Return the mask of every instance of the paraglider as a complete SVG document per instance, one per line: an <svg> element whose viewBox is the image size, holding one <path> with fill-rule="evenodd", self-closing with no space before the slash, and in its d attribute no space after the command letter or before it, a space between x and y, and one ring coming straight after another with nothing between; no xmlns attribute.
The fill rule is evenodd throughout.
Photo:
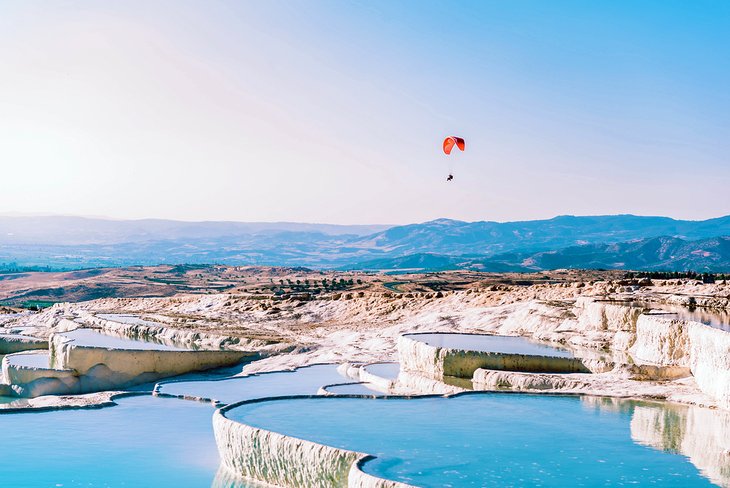
<svg viewBox="0 0 730 488"><path fill-rule="evenodd" d="M449 136L444 139L443 144L443 150L446 155L450 155L451 152L454 146L457 146L461 151L465 151L465 143L464 139L459 137L453 136Z"/></svg>
<svg viewBox="0 0 730 488"><path fill-rule="evenodd" d="M463 138L454 136L449 136L444 139L443 144L443 150L446 155L450 155L453 148L456 146L459 150L464 151L465 149L465 142ZM454 179L452 171L450 171L448 176L446 180L448 182Z"/></svg>

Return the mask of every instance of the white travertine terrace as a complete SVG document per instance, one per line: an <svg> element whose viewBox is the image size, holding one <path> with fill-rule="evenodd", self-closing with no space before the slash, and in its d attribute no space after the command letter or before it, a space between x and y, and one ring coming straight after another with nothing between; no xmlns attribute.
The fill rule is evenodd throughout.
<svg viewBox="0 0 730 488"><path fill-rule="evenodd" d="M23 397L34 397L62 392L74 392L78 390L79 379L73 370L59 368L55 369L47 365L43 366L26 364L22 360L32 356L44 357L48 362L48 352L44 351L37 352L22 352L4 356L2 364L3 379L10 387L14 394Z"/></svg>
<svg viewBox="0 0 730 488"><path fill-rule="evenodd" d="M367 297L345 301L313 301L296 308L297 322L320 324L317 328L291 328L294 341L307 345L291 354L275 356L257 363L253 368L289 368L315 362L351 360L363 363L392 360L395 351L393 346L400 334L413 331L464 332L522 336L537 340L562 344L571 349L594 374L578 373L558 374L476 368L470 377L471 363L465 368L449 367L466 375L464 387L439 381L447 368L436 365L418 366L434 356L413 346L413 354L401 354L402 370L397 381L367 377L369 383L380 383L393 393L456 393L472 386L476 389L506 389L537 392L556 392L623 397L666 398L670 400L730 409L730 333L696 322L669 319L665 316L642 313L642 309L590 296L577 296L556 288L539 289L530 287L513 291L520 299L499 301L486 294L452 292L439 299L419 300L408 298ZM697 465L709 473L724 463L711 461L730 452L727 442L729 428L704 417L724 412L691 406L681 433L681 450ZM302 459L322 462L318 469L326 469L327 460L340 459L334 453L313 447L301 448L296 439L285 440L258 432L256 440L276 443L284 451L278 452L249 444L255 455L262 452L270 458L250 458L267 477L293 459L294 453L303 454ZM219 337L204 337L193 331L175 331L113 322L97 318L83 310L75 310L77 320L85 314L84 323L123 333L191 342L197 345L220 344ZM178 312L208 313L213 317L228 317L225 304L230 297L221 295L192 299L175 304L168 299L150 300L160 314L172 307ZM673 445L673 431L660 436L651 427L661 421L651 409L637 408L631 432L649 445ZM348 486L399 486L379 479L362 481L369 476L351 467L347 475ZM289 321L266 322L254 315L241 315L240 324L250 319L254 327L262 323L290 334ZM241 463L246 459L233 438L234 427L224 427L231 452ZM350 367L348 373L362 381L366 377L362 368ZM726 470L710 476L729 487ZM282 486L332 486L308 481ZM54 325L55 330L75 322L63 321ZM686 303L687 296L676 299L677 303ZM727 306L727 299L723 299L719 305Z"/></svg>
<svg viewBox="0 0 730 488"><path fill-rule="evenodd" d="M161 377L178 375L186 372L195 371L236 364L247 356L256 356L255 354L238 351L209 350L188 350L124 349L108 348L101 346L79 344L74 341L69 341L61 334L51 335L50 346L51 363L54 368L73 369L80 374L86 374L102 365L117 374L120 381L129 381L141 375L157 375Z"/></svg>
<svg viewBox="0 0 730 488"><path fill-rule="evenodd" d="M192 347L211 350L225 348L234 349L240 347L244 347L249 350L264 345L264 343L258 344L254 341L249 341L244 344L239 344L239 340L224 335L210 334L198 331L185 330L149 323L124 323L96 316L87 312L81 312L75 321L87 327L99 328L109 333L177 344Z"/></svg>
<svg viewBox="0 0 730 488"><path fill-rule="evenodd" d="M477 369L474 374L472 381L475 389L482 390L486 390L509 389L521 391L550 390L574 390L578 391L586 388L588 384L585 380L585 375L557 374L538 374L526 372L518 372L483 369Z"/></svg>
<svg viewBox="0 0 730 488"><path fill-rule="evenodd" d="M213 417L213 426L222 466L234 475L264 482L278 486L297 488L408 488L410 485L378 478L362 472L359 464L372 456L367 454L336 448L246 425L227 418L225 413L231 409L247 404L266 401L265 399L242 402L230 405L216 411ZM312 398L306 396L289 398Z"/></svg>
<svg viewBox="0 0 730 488"><path fill-rule="evenodd" d="M723 330L707 326L701 323L667 319L660 316L642 315L637 323L636 340L630 352L639 359L665 365L689 368L700 389L712 397L725 409L730 409L730 333Z"/></svg>
<svg viewBox="0 0 730 488"><path fill-rule="evenodd" d="M181 374L237 364L247 357L256 358L258 354L239 351L232 351L129 349L79 344L66 338L63 333L51 334L49 353L17 353L6 356L2 361L3 381L17 396L31 398L46 395L61 395L80 394L108 390L115 390L134 385ZM50 363L46 366L23 364L28 354L48 354Z"/></svg>
<svg viewBox="0 0 730 488"><path fill-rule="evenodd" d="M18 334L0 334L0 355L9 354L23 351L48 348L48 341L30 336Z"/></svg>
<svg viewBox="0 0 730 488"><path fill-rule="evenodd" d="M508 389L527 391L553 391L626 397L666 398L676 401L718 406L730 410L730 332L696 322L672 319L660 314L644 314L641 309L616 303L582 297L575 300L573 316L560 317L540 304L523 308L523 314L512 314L491 332L498 334L520 334L544 340L569 344L592 374L555 374L539 371L540 365L524 367L524 363L502 363L486 360L483 352L467 352L436 347L413 339L418 335L404 335L397 340L402 371L393 392L400 386L431 393L454 392L453 386L434 385L429 390L426 378L440 380L447 376L460 376L473 380L473 388L481 390ZM707 398L691 393L697 387ZM524 320L519 326L516 321L518 316Z"/></svg>
<svg viewBox="0 0 730 488"><path fill-rule="evenodd" d="M433 346L419 339L419 334L404 334L398 340L399 355L403 371L420 373L435 379L440 379L447 375L460 378L471 378L477 369L490 369L503 371L584 373L589 371L580 358L479 351Z"/></svg>
<svg viewBox="0 0 730 488"><path fill-rule="evenodd" d="M357 377L361 382L371 384L380 391L385 392L392 392L397 382L397 379L386 378L378 375L368 370L368 366L380 363L371 363L360 366L357 370Z"/></svg>

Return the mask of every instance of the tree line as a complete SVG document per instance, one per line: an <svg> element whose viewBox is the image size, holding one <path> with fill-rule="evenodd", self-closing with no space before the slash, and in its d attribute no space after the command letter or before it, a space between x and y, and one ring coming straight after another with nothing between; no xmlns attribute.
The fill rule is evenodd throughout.
<svg viewBox="0 0 730 488"><path fill-rule="evenodd" d="M700 273L692 271L685 271L681 272L677 271L641 271L637 272L627 272L624 276L628 279L642 278L657 279L688 279L699 280L705 283L714 283L718 281L723 281L730 280L730 276L723 273Z"/></svg>

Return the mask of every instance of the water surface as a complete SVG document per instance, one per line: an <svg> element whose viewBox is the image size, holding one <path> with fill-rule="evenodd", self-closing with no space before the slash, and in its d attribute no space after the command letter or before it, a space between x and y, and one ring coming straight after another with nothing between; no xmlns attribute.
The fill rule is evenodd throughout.
<svg viewBox="0 0 730 488"><path fill-rule="evenodd" d="M302 368L292 371L276 372L237 377L214 381L161 382L159 391L166 394L190 396L217 400L224 403L231 403L249 399L273 396L316 394L321 386L343 382L343 377L337 371L337 365L317 365Z"/></svg>
<svg viewBox="0 0 730 488"><path fill-rule="evenodd" d="M0 413L0 431L5 448L0 459L0 485L17 488L44 487L205 487L246 488L261 487L257 483L242 481L231 482L228 476L216 476L219 463L211 422L213 411L211 404L179 399L144 395L117 399L117 406L100 409L23 413ZM294 371L241 377L222 381L193 381L164 385L164 389L173 388L220 395L230 401L275 395L314 394L325 384L342 381L335 365L305 367ZM20 406L28 400L0 397L0 409Z"/></svg>
<svg viewBox="0 0 730 488"><path fill-rule="evenodd" d="M446 333L427 333L423 334L407 334L408 338L424 342L434 347L507 354L513 354L573 358L572 352L565 350L537 343L522 337L470 334Z"/></svg>
<svg viewBox="0 0 730 488"><path fill-rule="evenodd" d="M228 417L258 427L333 446L374 454L378 459L365 464L364 470L374 475L426 487L539 486L557 487L646 485L680 487L699 487L711 484L687 458L673 452L678 444L685 445L688 439L665 439L669 433L674 437L688 436L682 416L656 414L632 429L632 415L637 402L624 402L621 408L596 408L575 397L488 393L466 395L448 399L437 398L377 400L328 398L296 400L280 400L242 406L227 412ZM719 471L728 472L730 461L719 454L713 458L726 462ZM695 438L702 450L707 450L710 442Z"/></svg>
<svg viewBox="0 0 730 488"><path fill-rule="evenodd" d="M96 317L106 320L112 321L125 324L134 325L142 325L156 327L163 327L166 325L161 323L142 319L138 315L130 314L97 314Z"/></svg>
<svg viewBox="0 0 730 488"><path fill-rule="evenodd" d="M669 318L698 322L714 328L718 328L730 332L730 310L704 307L688 307L680 305L669 304L657 302L633 301L609 301L609 303L643 309L646 313L665 315Z"/></svg>
<svg viewBox="0 0 730 488"><path fill-rule="evenodd" d="M59 334L75 342L80 345L85 345L115 349L146 350L162 350L185 351L191 349L153 342L136 339L119 337L103 333L97 330L89 329L76 329L76 330Z"/></svg>
<svg viewBox="0 0 730 488"><path fill-rule="evenodd" d="M0 414L0 430L5 448L0 459L1 485L16 488L61 487L209 487L215 476L219 463L211 422L213 410L209 404L148 396L117 399L118 405L111 408L14 414ZM242 488L248 486L244 481L229 488Z"/></svg>
<svg viewBox="0 0 730 488"><path fill-rule="evenodd" d="M39 352L25 353L14 355L8 358L11 365L28 367L46 369L50 368L49 361L49 353L47 352Z"/></svg>
<svg viewBox="0 0 730 488"><path fill-rule="evenodd" d="M682 320L698 322L711 327L721 329L730 332L730 311L727 310L696 307L691 308L677 305L659 304L652 304L651 309L653 313L661 312L664 315Z"/></svg>
<svg viewBox="0 0 730 488"><path fill-rule="evenodd" d="M400 370L400 364L396 362L391 363L376 363L365 366L364 368L367 372L371 373L376 376L392 380L397 380Z"/></svg>
<svg viewBox="0 0 730 488"><path fill-rule="evenodd" d="M377 396L383 396L385 393L369 388L366 383L345 383L343 384L331 385L326 388L327 392L338 395L354 395Z"/></svg>

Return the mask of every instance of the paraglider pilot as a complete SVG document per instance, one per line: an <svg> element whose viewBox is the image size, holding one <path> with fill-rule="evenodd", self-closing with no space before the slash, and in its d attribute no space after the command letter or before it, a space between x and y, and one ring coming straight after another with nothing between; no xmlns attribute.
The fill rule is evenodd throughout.
<svg viewBox="0 0 730 488"><path fill-rule="evenodd" d="M443 150L446 155L450 155L453 148L456 147L463 152L465 149L465 142L463 138L455 136L449 136L444 139L443 144ZM454 177L451 172L446 179L447 182L452 181Z"/></svg>

